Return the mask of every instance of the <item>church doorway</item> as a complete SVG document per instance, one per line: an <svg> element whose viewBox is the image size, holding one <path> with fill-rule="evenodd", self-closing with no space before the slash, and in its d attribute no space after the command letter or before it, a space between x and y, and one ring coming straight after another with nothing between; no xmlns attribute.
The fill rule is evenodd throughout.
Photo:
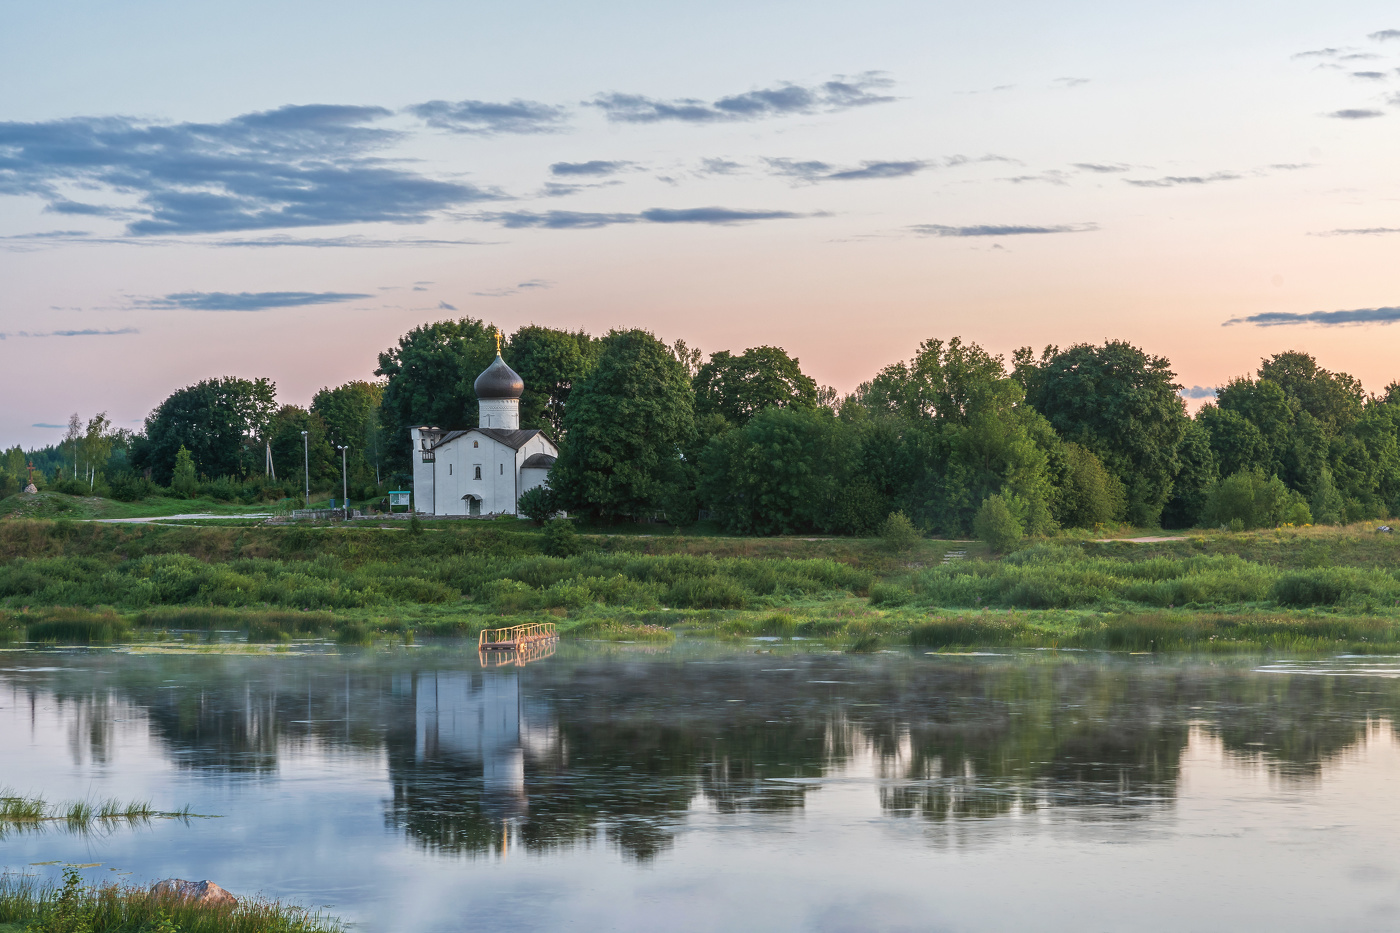
<svg viewBox="0 0 1400 933"><path fill-rule="evenodd" d="M468 515L473 516L479 516L481 512L482 501L480 497L470 494L468 494L462 497L467 503Z"/></svg>

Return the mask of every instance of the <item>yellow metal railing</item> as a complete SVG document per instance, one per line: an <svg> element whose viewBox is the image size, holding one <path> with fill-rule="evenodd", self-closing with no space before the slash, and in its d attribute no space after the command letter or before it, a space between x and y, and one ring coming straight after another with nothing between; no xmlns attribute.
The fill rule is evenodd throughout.
<svg viewBox="0 0 1400 933"><path fill-rule="evenodd" d="M502 628L482 630L479 637L479 650L504 650L517 649L532 643L558 639L555 623L533 623Z"/></svg>
<svg viewBox="0 0 1400 933"><path fill-rule="evenodd" d="M547 639L526 643L517 649L507 650L479 650L479 661L483 668L497 668L507 666L514 666L518 667L553 656L557 648L558 643L557 639Z"/></svg>

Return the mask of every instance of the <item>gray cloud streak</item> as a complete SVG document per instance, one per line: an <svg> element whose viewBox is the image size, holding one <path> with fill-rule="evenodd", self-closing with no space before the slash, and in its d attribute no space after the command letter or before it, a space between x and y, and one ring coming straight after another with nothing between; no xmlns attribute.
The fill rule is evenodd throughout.
<svg viewBox="0 0 1400 933"><path fill-rule="evenodd" d="M1090 232L1098 230L1098 224L1088 224L1043 226L1039 225L995 225L991 224L962 226L937 225L933 224L914 225L908 229L922 236L969 238Z"/></svg>
<svg viewBox="0 0 1400 933"><path fill-rule="evenodd" d="M531 212L527 211L482 213L477 218L512 229L531 228L556 229L593 229L615 225L639 223L732 225L764 220L794 219L813 215L782 211L746 210L715 207L672 209L655 208L636 213L600 213L565 211Z"/></svg>
<svg viewBox="0 0 1400 933"><path fill-rule="evenodd" d="M137 201L119 212L129 219L127 236L181 235L372 222L416 223L448 207L498 198L500 194L472 185L430 178L377 156L376 151L402 138L400 133L371 125L392 113L379 107L306 105L248 114L220 123L159 123L127 117L86 117L35 123L0 122L0 195L36 196L56 212L96 214L109 210L97 205L75 207L64 188L79 187Z"/></svg>
<svg viewBox="0 0 1400 933"><path fill-rule="evenodd" d="M93 328L85 329L57 330L46 332L31 332L27 331L9 332L0 332L0 340L15 338L73 337L102 336L110 336L136 334L141 333L138 329L130 327L115 329L97 329Z"/></svg>
<svg viewBox="0 0 1400 933"><path fill-rule="evenodd" d="M456 133L473 135L530 134L557 132L565 124L568 112L565 108L538 102L517 99L509 102L489 102L477 100L465 100L454 102L436 100L406 108L408 112L422 119L427 125Z"/></svg>
<svg viewBox="0 0 1400 933"><path fill-rule="evenodd" d="M1265 327L1304 324L1316 324L1326 326L1370 324L1389 324L1400 320L1400 307L1383 307L1379 308L1298 313L1288 312L1268 312L1227 320L1223 326L1230 326L1238 324L1252 324Z"/></svg>
<svg viewBox="0 0 1400 933"><path fill-rule="evenodd" d="M1330 118L1350 120L1361 120L1382 117L1385 115L1383 111L1371 109L1343 109L1326 114Z"/></svg>
<svg viewBox="0 0 1400 933"><path fill-rule="evenodd" d="M839 76L819 85L803 86L787 83L774 87L728 96L709 102L692 98L661 100L637 94L615 93L600 94L586 104L602 110L610 122L649 123L672 121L694 123L719 123L761 119L788 115L832 112L893 101L894 97L877 92L892 86L893 82L878 72L868 72L852 77Z"/></svg>
<svg viewBox="0 0 1400 933"><path fill-rule="evenodd" d="M139 308L161 310L226 311L247 312L340 303L348 301L367 299L372 295L357 293L320 292L247 292L235 293L213 292L184 292L165 295L161 298L141 300L134 305Z"/></svg>

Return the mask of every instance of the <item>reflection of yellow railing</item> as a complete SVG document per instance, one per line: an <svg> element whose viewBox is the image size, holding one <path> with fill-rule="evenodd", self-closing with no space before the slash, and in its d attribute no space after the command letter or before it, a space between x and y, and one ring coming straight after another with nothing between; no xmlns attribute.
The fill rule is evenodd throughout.
<svg viewBox="0 0 1400 933"><path fill-rule="evenodd" d="M495 668L513 665L517 667L550 657L555 653L557 646L557 639L546 639L527 643L518 649L512 650L479 650L479 660L483 668Z"/></svg>
<svg viewBox="0 0 1400 933"><path fill-rule="evenodd" d="M502 650L519 650L530 644L555 641L558 637L554 623L534 623L503 628L482 630L479 637L479 651Z"/></svg>

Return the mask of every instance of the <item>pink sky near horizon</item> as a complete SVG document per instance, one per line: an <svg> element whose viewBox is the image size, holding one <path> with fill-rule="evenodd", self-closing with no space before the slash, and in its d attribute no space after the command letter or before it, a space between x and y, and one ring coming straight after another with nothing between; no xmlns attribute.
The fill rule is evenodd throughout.
<svg viewBox="0 0 1400 933"><path fill-rule="evenodd" d="M405 34L376 35L344 6L329 27L309 8L286 16L270 34L255 27L276 8L254 3L237 23L223 6L179 22L156 2L123 13L88 4L60 30L52 12L25 11L0 50L0 198L0 446L49 444L72 410L132 427L174 389L214 375L269 376L283 401L306 405L317 387L372 377L377 355L418 324L466 314L512 330L528 322L593 332L634 326L711 351L782 345L819 381L846 393L929 338L961 337L1007 357L1017 347L1123 339L1171 360L1182 385L1211 387L1253 372L1263 356L1298 348L1378 392L1400 376L1393 354L1400 297L1400 192L1393 160L1400 132L1400 19L1376 2L1329 10L1259 4L1143 12L1100 3L1072 3L1053 17L1029 3L945 11L899 3L761 6L738 36L729 28L746 8L721 4L709 22L688 9L617 6L590 19L546 2L479 16L429 2L404 7ZM328 165L345 172L385 170L410 198L421 181L475 185L491 194L479 202L428 204L406 222L385 222L374 184L304 208L320 216L280 226L203 215L182 198L229 193L188 173L191 139L268 174ZM535 102L559 115L547 126L452 133L418 119L412 105L426 101ZM353 151L311 118L242 135L240 116L308 104L386 108L344 125L397 133ZM65 149L29 156L31 134L100 133L114 125L178 135L178 144L105 139L92 153L121 161L123 174L95 175ZM244 311L190 310L179 295L308 293L324 303ZM704 111L699 117L632 120L597 103L613 91ZM788 88L811 98L740 119L715 104L726 97ZM1230 324L1235 318L1369 310L1370 323ZM665 223L647 221L652 208L778 212L760 220L733 214ZM274 196L244 192L228 199L238 219L278 206ZM116 69L122 37L170 59ZM475 37L475 58L450 57L451 26ZM857 106L825 89L832 80L862 87ZM602 174L565 174L551 166L607 161ZM149 220L171 230L147 236L128 226ZM201 59L185 47L197 36L211 47ZM346 236L384 241L380 247L346 246Z"/></svg>

